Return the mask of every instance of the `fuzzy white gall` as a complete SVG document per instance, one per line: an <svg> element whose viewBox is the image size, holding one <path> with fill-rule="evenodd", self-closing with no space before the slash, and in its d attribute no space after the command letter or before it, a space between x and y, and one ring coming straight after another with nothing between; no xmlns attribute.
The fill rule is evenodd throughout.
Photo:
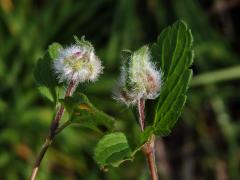
<svg viewBox="0 0 240 180"><path fill-rule="evenodd" d="M78 42L74 45L65 48L60 50L59 55L59 56L54 62L54 68L58 76L60 82L66 81L68 82L72 81L76 81L78 83L80 82L93 81L97 80L98 76L102 73L103 67L102 67L100 59L95 55L94 49L89 42L88 42L84 40L83 42L79 43Z"/></svg>
<svg viewBox="0 0 240 180"><path fill-rule="evenodd" d="M144 46L132 54L131 55L126 63L121 69L120 87L117 94L117 99L118 99L128 105L134 105L141 99L154 99L158 97L161 89L162 83L162 74L161 70L157 70L155 64L151 62L151 57L149 49L147 46Z"/></svg>

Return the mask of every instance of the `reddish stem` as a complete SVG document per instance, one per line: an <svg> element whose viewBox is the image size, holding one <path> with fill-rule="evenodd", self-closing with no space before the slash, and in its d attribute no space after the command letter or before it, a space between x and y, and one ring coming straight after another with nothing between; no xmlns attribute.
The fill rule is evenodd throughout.
<svg viewBox="0 0 240 180"><path fill-rule="evenodd" d="M64 113L64 107L65 106L61 105L56 114L55 117L52 122L50 128L48 136L45 141L35 161L34 167L31 175L30 180L35 180L36 176L38 172L38 170L43 158L44 158L45 154L52 142L56 134L56 132L59 126L59 123ZM66 91L65 96L66 97L71 96L73 93L77 84L77 82L72 80L69 84Z"/></svg>
<svg viewBox="0 0 240 180"><path fill-rule="evenodd" d="M140 99L139 101L138 99L138 106L139 120L140 126L142 131L144 131L145 121L145 111L144 113L145 107L145 100L144 99Z"/></svg>
<svg viewBox="0 0 240 180"><path fill-rule="evenodd" d="M147 141L143 147L143 151L145 155L147 160L150 173L151 180L157 180L158 178L156 166L155 161L155 154L154 149L155 139L154 135L153 135L148 142ZM145 125L145 101L144 99L140 99L137 104L138 104L139 121L142 132L144 131Z"/></svg>
<svg viewBox="0 0 240 180"><path fill-rule="evenodd" d="M144 152L147 159L149 169L151 180L158 180L157 169L156 170L155 158L155 154L154 149L155 139L154 134L148 142L147 141L143 148L143 152Z"/></svg>

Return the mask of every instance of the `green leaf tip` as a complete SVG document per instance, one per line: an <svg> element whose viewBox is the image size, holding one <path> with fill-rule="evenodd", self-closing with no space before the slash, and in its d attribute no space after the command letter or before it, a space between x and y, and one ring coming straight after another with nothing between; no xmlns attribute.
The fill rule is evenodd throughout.
<svg viewBox="0 0 240 180"><path fill-rule="evenodd" d="M151 50L153 59L159 66L164 74L164 83L157 102L155 108L155 115L153 124L154 134L159 135L167 135L170 133L181 113L187 97L186 94L192 74L192 70L190 68L193 62L193 51L192 49L193 39L191 31L187 25L184 21L180 20L175 23L171 26L164 29L158 38L156 43L152 44Z"/></svg>
<svg viewBox="0 0 240 180"><path fill-rule="evenodd" d="M58 43L54 42L56 43L51 43L53 44L49 45L48 50L48 52L52 60L54 60L59 57L60 50L63 49L62 45Z"/></svg>

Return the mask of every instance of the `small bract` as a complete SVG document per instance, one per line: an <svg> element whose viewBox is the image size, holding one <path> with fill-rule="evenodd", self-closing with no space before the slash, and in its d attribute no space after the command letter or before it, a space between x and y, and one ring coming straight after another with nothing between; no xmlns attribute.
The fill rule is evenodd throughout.
<svg viewBox="0 0 240 180"><path fill-rule="evenodd" d="M90 42L86 41L84 37L80 40L76 39L76 44L70 46L60 50L58 58L54 61L54 68L58 76L60 82L67 81L67 82L74 81L78 82L93 81L97 80L98 76L102 73L103 68L100 60L96 55L94 51L94 49Z"/></svg>
<svg viewBox="0 0 240 180"><path fill-rule="evenodd" d="M118 99L128 105L132 105L136 104L138 100L143 99L154 99L158 97L159 95L162 84L162 74L161 70L157 70L155 64L151 62L151 57L150 52L148 46L144 46L132 54L131 55L131 56L126 60L121 69L121 75L119 89L117 93L117 99Z"/></svg>

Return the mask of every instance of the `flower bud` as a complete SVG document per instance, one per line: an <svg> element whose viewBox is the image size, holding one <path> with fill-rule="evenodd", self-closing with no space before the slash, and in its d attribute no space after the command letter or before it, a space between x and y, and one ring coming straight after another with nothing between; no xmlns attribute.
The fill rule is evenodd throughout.
<svg viewBox="0 0 240 180"><path fill-rule="evenodd" d="M121 71L120 87L117 94L117 99L118 99L128 105L132 104L136 104L138 100L143 99L154 99L158 97L162 83L162 72L157 70L154 63L151 62L151 58L149 48L146 46L144 46L138 50L130 55L129 56L123 65Z"/></svg>
<svg viewBox="0 0 240 180"><path fill-rule="evenodd" d="M86 41L84 37L80 40L76 38L76 44L70 46L60 50L58 58L54 61L54 68L58 76L60 82L67 81L69 81L68 82L72 80L77 82L94 81L98 78L99 74L102 72L103 68L99 59L95 54L94 49L90 42Z"/></svg>

